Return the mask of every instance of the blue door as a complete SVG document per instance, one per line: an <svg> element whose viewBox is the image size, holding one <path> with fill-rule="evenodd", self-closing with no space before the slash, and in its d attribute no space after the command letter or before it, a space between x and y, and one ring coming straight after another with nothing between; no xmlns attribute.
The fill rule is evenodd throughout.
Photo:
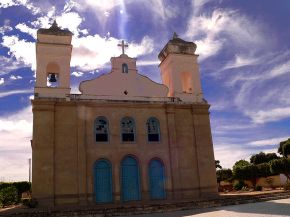
<svg viewBox="0 0 290 217"><path fill-rule="evenodd" d="M122 200L125 201L133 201L140 200L140 188L139 169L137 161L133 157L129 156L125 158L124 158L122 162L121 163L121 184Z"/></svg>
<svg viewBox="0 0 290 217"><path fill-rule="evenodd" d="M94 170L94 185L95 199L97 203L108 203L113 201L112 192L112 171L110 162L106 160L99 160L95 163Z"/></svg>
<svg viewBox="0 0 290 217"><path fill-rule="evenodd" d="M150 188L150 195L151 199L165 199L166 195L165 196L164 180L165 182L164 175L164 167L161 161L154 159L153 161L152 159L149 165L149 170Z"/></svg>

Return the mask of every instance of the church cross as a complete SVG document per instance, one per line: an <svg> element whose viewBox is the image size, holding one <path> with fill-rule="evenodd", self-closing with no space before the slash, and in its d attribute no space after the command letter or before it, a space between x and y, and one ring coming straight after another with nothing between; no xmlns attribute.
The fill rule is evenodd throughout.
<svg viewBox="0 0 290 217"><path fill-rule="evenodd" d="M121 44L119 44L117 45L122 47L122 54L125 54L125 47L128 47L128 44L125 44L124 40L123 39Z"/></svg>

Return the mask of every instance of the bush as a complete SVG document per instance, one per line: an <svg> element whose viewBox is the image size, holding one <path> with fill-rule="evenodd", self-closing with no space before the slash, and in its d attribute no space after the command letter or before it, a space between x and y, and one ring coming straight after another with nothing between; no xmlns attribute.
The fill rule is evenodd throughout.
<svg viewBox="0 0 290 217"><path fill-rule="evenodd" d="M5 188L10 187L12 186L16 188L18 193L18 201L20 201L22 193L24 192L31 191L31 183L30 183L26 181L21 181L23 182L14 182L8 183L6 182L0 183L0 190Z"/></svg>
<svg viewBox="0 0 290 217"><path fill-rule="evenodd" d="M249 191L249 188L247 186L243 186L241 190L242 191Z"/></svg>
<svg viewBox="0 0 290 217"><path fill-rule="evenodd" d="M262 186L259 186L257 185L254 190L257 191L262 191Z"/></svg>
<svg viewBox="0 0 290 217"><path fill-rule="evenodd" d="M290 182L286 182L284 186L283 185L284 190L290 190Z"/></svg>
<svg viewBox="0 0 290 217"><path fill-rule="evenodd" d="M8 186L10 187L2 188L0 191L0 206L3 207L17 203L18 199L18 193L16 187L12 186Z"/></svg>
<svg viewBox="0 0 290 217"><path fill-rule="evenodd" d="M21 194L24 192L30 191L31 189L31 183L30 183L26 181L21 181L23 182L13 182L12 185L16 187L18 191L19 197L20 198L21 198Z"/></svg>
<svg viewBox="0 0 290 217"><path fill-rule="evenodd" d="M30 208L34 208L37 207L38 203L38 201L37 200L33 198L28 198L30 199L22 199L22 204Z"/></svg>
<svg viewBox="0 0 290 217"><path fill-rule="evenodd" d="M234 184L233 188L236 190L240 190L244 187L248 187L247 186L244 182L244 181L239 180L238 183Z"/></svg>

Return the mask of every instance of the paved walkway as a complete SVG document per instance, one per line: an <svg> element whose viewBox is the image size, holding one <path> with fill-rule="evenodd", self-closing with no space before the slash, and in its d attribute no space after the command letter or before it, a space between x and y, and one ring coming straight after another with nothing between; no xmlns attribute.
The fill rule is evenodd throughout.
<svg viewBox="0 0 290 217"><path fill-rule="evenodd" d="M200 209L188 210L180 211L176 211L168 213L159 213L139 215L135 215L130 217L188 217L192 216L201 217L283 217L290 216L290 199L282 199L280 200L276 200L264 202L245 204L240 205L226 206L214 208Z"/></svg>

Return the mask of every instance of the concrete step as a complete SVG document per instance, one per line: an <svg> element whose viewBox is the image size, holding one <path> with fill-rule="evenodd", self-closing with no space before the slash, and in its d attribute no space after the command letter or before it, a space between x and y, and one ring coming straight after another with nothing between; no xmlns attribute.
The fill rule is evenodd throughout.
<svg viewBox="0 0 290 217"><path fill-rule="evenodd" d="M167 212L180 210L197 209L215 207L259 202L273 200L281 199L290 198L290 191L286 191L284 192L269 193L254 195L224 195L219 197L219 198L207 200L189 201L184 201L180 202L176 201L164 202L160 202L160 204L132 205L119 205L107 207L94 206L62 208L58 207L47 209L35 208L37 209L24 209L13 212L13 210L9 212L0 212L0 216L19 217L63 217L100 217L111 216L130 215L143 214L163 212Z"/></svg>

